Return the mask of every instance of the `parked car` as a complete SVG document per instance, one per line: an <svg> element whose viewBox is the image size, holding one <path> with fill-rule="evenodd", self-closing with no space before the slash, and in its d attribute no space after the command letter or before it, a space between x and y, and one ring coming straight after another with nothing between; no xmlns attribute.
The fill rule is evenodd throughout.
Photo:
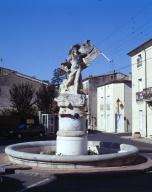
<svg viewBox="0 0 152 192"><path fill-rule="evenodd" d="M16 137L20 139L26 137L38 136L41 137L45 135L45 130L43 126L42 125L38 125L34 124L34 125L23 124L19 124L15 129L10 129L9 132L9 137Z"/></svg>

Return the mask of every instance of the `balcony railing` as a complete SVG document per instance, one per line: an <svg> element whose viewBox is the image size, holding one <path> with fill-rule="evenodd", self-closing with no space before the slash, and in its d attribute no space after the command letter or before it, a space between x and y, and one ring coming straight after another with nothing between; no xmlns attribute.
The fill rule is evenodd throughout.
<svg viewBox="0 0 152 192"><path fill-rule="evenodd" d="M143 89L143 99L146 101L152 101L152 87L147 88Z"/></svg>
<svg viewBox="0 0 152 192"><path fill-rule="evenodd" d="M136 95L136 101L143 101L143 91L139 92L137 92Z"/></svg>
<svg viewBox="0 0 152 192"><path fill-rule="evenodd" d="M147 88L143 89L143 91L139 92L136 93L136 101L143 101L143 100L148 102L152 101L152 87Z"/></svg>

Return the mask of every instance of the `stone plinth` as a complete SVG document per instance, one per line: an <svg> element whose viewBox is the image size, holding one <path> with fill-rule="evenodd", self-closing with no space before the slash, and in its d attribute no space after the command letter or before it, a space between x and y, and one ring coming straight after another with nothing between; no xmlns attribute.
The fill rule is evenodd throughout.
<svg viewBox="0 0 152 192"><path fill-rule="evenodd" d="M85 118L81 117L77 119L75 118L63 117L59 117L59 130L57 133L57 143L56 154L59 155L86 155L87 153L87 136L86 127Z"/></svg>
<svg viewBox="0 0 152 192"><path fill-rule="evenodd" d="M57 133L57 141L56 154L59 155L86 155L87 153L87 137L86 124L86 120L84 116L84 107L86 103L85 102L85 95L81 94L63 94L61 93L58 98L56 98L57 103L58 101L58 106L60 107L59 116L59 130Z"/></svg>

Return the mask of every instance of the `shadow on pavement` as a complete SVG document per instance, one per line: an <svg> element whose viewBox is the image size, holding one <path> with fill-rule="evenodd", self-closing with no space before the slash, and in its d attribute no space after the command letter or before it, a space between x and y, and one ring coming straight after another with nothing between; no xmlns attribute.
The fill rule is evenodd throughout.
<svg viewBox="0 0 152 192"><path fill-rule="evenodd" d="M24 188L24 186L21 181L20 181L17 179L12 178L4 176L2 176L2 182L0 182L0 191L3 192L15 192Z"/></svg>
<svg viewBox="0 0 152 192"><path fill-rule="evenodd" d="M92 192L115 192L113 191L120 192L147 192L151 192L152 190L152 173L144 173L146 174L130 175L115 175L111 176L91 175L92 176L86 175L56 175L56 179L47 184L31 188L31 189L26 190L26 192L51 192L49 191L56 192L85 192L83 191Z"/></svg>

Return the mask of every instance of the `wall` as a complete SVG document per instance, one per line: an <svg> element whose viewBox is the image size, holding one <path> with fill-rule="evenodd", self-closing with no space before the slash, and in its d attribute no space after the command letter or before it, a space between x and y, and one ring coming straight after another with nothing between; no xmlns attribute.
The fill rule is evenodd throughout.
<svg viewBox="0 0 152 192"><path fill-rule="evenodd" d="M97 123L97 104L97 87L102 85L108 82L118 79L123 79L121 78L128 79L128 76L125 75L121 73L117 73L113 72L115 73L100 76L92 77L88 78L88 79L83 81L83 84L85 88L85 90L87 86L88 94L88 126L89 124L88 128L92 129L96 129Z"/></svg>
<svg viewBox="0 0 152 192"><path fill-rule="evenodd" d="M0 110L2 110L6 108L9 109L11 108L10 97L9 91L13 85L14 84L26 83L30 83L33 87L35 90L36 91L40 88L41 84L37 82L33 81L30 80L25 78L19 77L14 74L12 74L10 75L0 76L0 91L1 89L0 94Z"/></svg>
<svg viewBox="0 0 152 192"><path fill-rule="evenodd" d="M146 53L147 61L146 60L147 64L147 87L152 87L152 46L146 49ZM147 103L147 136L151 138L152 136L152 106L149 106Z"/></svg>
<svg viewBox="0 0 152 192"><path fill-rule="evenodd" d="M124 106L125 104L124 109L125 119L124 124L125 124L124 126L125 132L130 132L131 134L132 130L132 86L127 84L125 84L124 87Z"/></svg>
<svg viewBox="0 0 152 192"><path fill-rule="evenodd" d="M124 83L117 83L113 84L113 107L114 105L113 112L113 118L115 122L115 129L113 129L113 132L119 133L123 133L125 132L124 125L124 105L125 107L124 100ZM119 121L120 122L118 127L116 129L116 125L115 114L118 113L118 109L119 107L119 112L120 116ZM119 98L120 102L118 104L117 101ZM120 106L122 105L123 107Z"/></svg>
<svg viewBox="0 0 152 192"><path fill-rule="evenodd" d="M97 129L101 131L116 133L122 133L126 132L131 131L131 111L130 112L131 106L131 86L128 86L122 82L120 83L113 83L99 87L97 89ZM127 126L126 122L128 122L129 120L130 124ZM116 120L116 114L118 115L119 113L119 116L117 116L117 121ZM119 99L119 103L117 103L118 98ZM116 123L116 121L117 122L117 126Z"/></svg>
<svg viewBox="0 0 152 192"><path fill-rule="evenodd" d="M145 74L144 68L145 62L144 64L145 56L145 55L143 51L137 54L137 55L133 56L131 60L132 60L132 132L134 135L134 132L141 132L142 136L145 136L145 130L141 128L141 126L139 124L139 110L142 110L143 112L144 115L145 113L145 103L144 105L143 101L136 101L136 93L139 91L138 86L138 79L141 78L142 78L142 82L143 86L145 83L144 72ZM142 58L142 66L138 67L137 66L137 61L138 54L141 54ZM145 119L143 115L143 126L145 123Z"/></svg>
<svg viewBox="0 0 152 192"><path fill-rule="evenodd" d="M151 107L148 106L144 100L138 101L136 101L136 92L138 92L138 79L141 78L142 78L142 85L143 90L146 86L148 87L152 87L152 46L144 50L135 55L131 58L132 66L132 109L132 131L134 135L134 132L140 132L142 137L146 137L146 136L150 137L152 134L151 124L152 120L152 111ZM140 53L142 57L142 65L141 67L137 67L137 58ZM142 116L142 122L139 118L139 111L142 111L143 115ZM147 109L147 129L146 126L146 107ZM147 70L144 69L146 69L145 66L147 66ZM146 58L145 55L145 51L146 53ZM145 61L146 59L146 63Z"/></svg>

